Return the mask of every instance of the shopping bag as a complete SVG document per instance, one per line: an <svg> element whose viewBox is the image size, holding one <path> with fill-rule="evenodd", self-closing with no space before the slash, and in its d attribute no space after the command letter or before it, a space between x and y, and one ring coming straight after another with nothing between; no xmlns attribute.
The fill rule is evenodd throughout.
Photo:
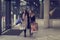
<svg viewBox="0 0 60 40"><path fill-rule="evenodd" d="M17 19L16 24L16 25L20 23L22 24L22 19L21 18Z"/></svg>
<svg viewBox="0 0 60 40"><path fill-rule="evenodd" d="M26 29L25 24L18 24L14 26L14 29L25 30Z"/></svg>
<svg viewBox="0 0 60 40"><path fill-rule="evenodd" d="M38 23L31 23L31 33L37 32L38 30Z"/></svg>

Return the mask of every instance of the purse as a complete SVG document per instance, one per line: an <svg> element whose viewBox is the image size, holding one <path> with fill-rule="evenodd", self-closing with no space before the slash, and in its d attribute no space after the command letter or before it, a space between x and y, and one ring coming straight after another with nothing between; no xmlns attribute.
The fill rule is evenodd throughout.
<svg viewBox="0 0 60 40"><path fill-rule="evenodd" d="M38 31L38 23L31 23L31 32L33 33Z"/></svg>

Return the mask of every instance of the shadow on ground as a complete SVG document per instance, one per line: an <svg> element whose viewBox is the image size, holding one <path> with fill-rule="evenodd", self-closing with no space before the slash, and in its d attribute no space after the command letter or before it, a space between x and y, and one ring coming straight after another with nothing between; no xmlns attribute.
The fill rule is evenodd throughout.
<svg viewBox="0 0 60 40"><path fill-rule="evenodd" d="M4 35L11 35L11 36L15 35L19 36L23 31L24 30L12 29L3 34Z"/></svg>
<svg viewBox="0 0 60 40"><path fill-rule="evenodd" d="M58 26L54 27L46 27L43 29L49 29L60 30L60 27Z"/></svg>

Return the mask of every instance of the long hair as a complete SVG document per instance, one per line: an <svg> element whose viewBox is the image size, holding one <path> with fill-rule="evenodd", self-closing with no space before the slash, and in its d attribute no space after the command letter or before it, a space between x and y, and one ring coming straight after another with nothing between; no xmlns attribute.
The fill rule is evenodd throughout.
<svg viewBox="0 0 60 40"><path fill-rule="evenodd" d="M29 16L28 15L28 12L29 11L25 10L25 15Z"/></svg>

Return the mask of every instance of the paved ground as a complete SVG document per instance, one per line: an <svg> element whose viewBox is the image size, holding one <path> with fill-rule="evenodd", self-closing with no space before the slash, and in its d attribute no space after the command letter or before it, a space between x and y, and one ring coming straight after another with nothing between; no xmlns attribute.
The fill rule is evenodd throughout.
<svg viewBox="0 0 60 40"><path fill-rule="evenodd" d="M0 40L60 40L60 28L57 27L53 28L48 28L41 26L39 26L39 29L37 33L34 33L33 37L29 37L29 32L27 30L27 37L25 38L22 31L21 35L18 36L14 35L4 35L0 36Z"/></svg>

